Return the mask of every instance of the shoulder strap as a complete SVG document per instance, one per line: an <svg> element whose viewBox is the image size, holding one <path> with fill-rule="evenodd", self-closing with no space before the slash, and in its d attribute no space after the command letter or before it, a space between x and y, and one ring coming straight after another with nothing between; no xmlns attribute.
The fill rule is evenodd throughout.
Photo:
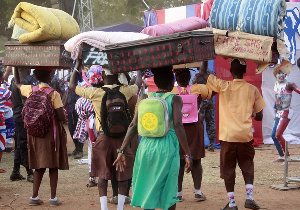
<svg viewBox="0 0 300 210"><path fill-rule="evenodd" d="M110 88L105 87L101 87L101 90L102 88L105 92L109 92L110 90Z"/></svg>
<svg viewBox="0 0 300 210"><path fill-rule="evenodd" d="M148 92L148 97L154 97L154 96L153 92Z"/></svg>
<svg viewBox="0 0 300 210"><path fill-rule="evenodd" d="M186 95L189 95L191 91L191 85L188 85L186 91Z"/></svg>
<svg viewBox="0 0 300 210"><path fill-rule="evenodd" d="M170 92L169 92L165 93L165 94L161 96L161 98L166 99L169 95L173 94Z"/></svg>
<svg viewBox="0 0 300 210"><path fill-rule="evenodd" d="M179 94L180 95L184 94L182 92L182 90L180 86L176 86Z"/></svg>
<svg viewBox="0 0 300 210"><path fill-rule="evenodd" d="M115 91L119 91L120 87L121 86L117 86L112 89Z"/></svg>
<svg viewBox="0 0 300 210"><path fill-rule="evenodd" d="M55 90L52 88L39 88L38 84L37 86L32 86L32 92L35 92L41 89L43 89L45 93L49 94L53 91Z"/></svg>
<svg viewBox="0 0 300 210"><path fill-rule="evenodd" d="M55 90L52 88L46 88L44 89L47 94L49 94L53 91Z"/></svg>
<svg viewBox="0 0 300 210"><path fill-rule="evenodd" d="M32 92L38 91L39 89L39 87L37 86L32 86Z"/></svg>

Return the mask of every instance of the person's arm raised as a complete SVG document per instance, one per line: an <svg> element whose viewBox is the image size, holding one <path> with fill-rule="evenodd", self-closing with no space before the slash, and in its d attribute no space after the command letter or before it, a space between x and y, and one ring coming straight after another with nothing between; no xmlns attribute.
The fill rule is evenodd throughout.
<svg viewBox="0 0 300 210"><path fill-rule="evenodd" d="M199 74L206 82L208 78L209 76L208 72L207 74L208 65L208 61L202 61L201 66L199 69Z"/></svg>
<svg viewBox="0 0 300 210"><path fill-rule="evenodd" d="M15 84L19 89L22 85L20 82L19 72L17 67L12 67L12 68L13 71Z"/></svg>
<svg viewBox="0 0 300 210"><path fill-rule="evenodd" d="M78 60L77 58L76 62L75 67L70 79L69 89L73 91L75 91L77 84L78 80L78 76L80 72L81 73L82 72L78 69L81 69L81 60Z"/></svg>
<svg viewBox="0 0 300 210"><path fill-rule="evenodd" d="M138 87L140 90L142 83L142 79L141 70L138 70L137 73L136 80L135 78L135 83Z"/></svg>

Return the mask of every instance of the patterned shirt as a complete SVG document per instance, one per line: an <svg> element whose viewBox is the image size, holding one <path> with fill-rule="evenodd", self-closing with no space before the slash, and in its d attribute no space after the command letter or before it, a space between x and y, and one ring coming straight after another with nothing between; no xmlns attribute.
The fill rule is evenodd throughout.
<svg viewBox="0 0 300 210"><path fill-rule="evenodd" d="M88 129L87 125L87 121L90 116L94 113L94 108L91 100L81 97L76 101L75 108L79 117L78 120L77 124L73 137L74 139L78 139L82 144L84 142L87 136L87 129Z"/></svg>
<svg viewBox="0 0 300 210"><path fill-rule="evenodd" d="M3 113L4 113L5 109L5 104L9 99L11 96L11 91L9 89L0 87L0 112Z"/></svg>

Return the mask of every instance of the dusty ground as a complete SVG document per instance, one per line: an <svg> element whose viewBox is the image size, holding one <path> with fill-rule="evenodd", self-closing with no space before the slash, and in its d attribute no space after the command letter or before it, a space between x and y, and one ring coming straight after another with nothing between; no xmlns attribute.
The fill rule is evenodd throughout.
<svg viewBox="0 0 300 210"><path fill-rule="evenodd" d="M96 209L100 209L98 193L97 188L85 188L88 181L88 168L87 164L79 165L77 161L69 157L70 171L59 171L59 180L57 194L58 198L63 202L63 205L56 207L50 207L48 200L50 196L49 179L46 173L40 188L40 198L44 200L44 205L31 208L28 204L32 191L32 183L25 181L21 181L13 182L9 180L9 176L12 170L13 164L13 153L9 154L5 153L0 166L8 171L4 174L0 174L0 195L3 197L0 200L0 209L5 210L14 209L18 210L25 209L70 209L75 210ZM275 210L283 209L290 210L300 210L300 190L280 191L269 188L272 185L278 185L283 183L283 166L279 163L270 162L277 157L276 150L273 145L263 145L259 148L256 148L255 165L255 179L254 198L259 205L264 209ZM202 202L197 202L193 200L193 182L190 174L185 176L183 193L184 201L177 204L177 209L196 210L219 209L227 204L227 196L223 182L219 177L219 150L213 153L206 151L206 158L203 159L203 166L204 172L203 176L202 189L208 200ZM240 170L237 168L236 191L236 201L239 209L244 209L245 193L245 189ZM289 167L289 176L300 176L300 163L291 163ZM300 156L300 145L290 145L290 154ZM69 136L68 151L72 151L74 147ZM136 209L127 204L125 207L126 210ZM116 209L116 205L109 204L109 209ZM112 195L111 188L109 185L108 197ZM85 145L85 154L84 158L87 158L87 148ZM24 168L22 168L22 175L26 175Z"/></svg>

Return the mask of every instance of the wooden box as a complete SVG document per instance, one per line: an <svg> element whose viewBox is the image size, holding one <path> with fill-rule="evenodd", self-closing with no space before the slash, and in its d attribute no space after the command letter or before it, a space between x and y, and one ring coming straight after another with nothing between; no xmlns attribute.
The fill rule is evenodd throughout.
<svg viewBox="0 0 300 210"><path fill-rule="evenodd" d="M214 36L212 31L189 31L187 32L182 32L170 35L149 38L130 42L107 45L105 50L107 54L109 69L111 69L113 73L117 73L142 69L161 67L165 66L196 62L198 61L215 59L214 44Z"/></svg>
<svg viewBox="0 0 300 210"><path fill-rule="evenodd" d="M57 68L71 68L72 64L72 60L67 56L63 56L64 50L64 41L53 41L41 42L25 44L21 44L17 41L9 41L5 43L5 52L4 65L9 66L22 66L26 67L43 66L47 66Z"/></svg>

